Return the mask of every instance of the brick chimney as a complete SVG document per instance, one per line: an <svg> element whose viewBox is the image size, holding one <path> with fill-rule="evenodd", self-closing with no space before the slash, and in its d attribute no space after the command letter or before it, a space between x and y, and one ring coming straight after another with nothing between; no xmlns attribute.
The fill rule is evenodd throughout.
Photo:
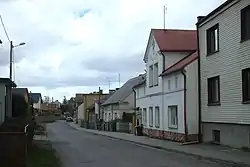
<svg viewBox="0 0 250 167"><path fill-rule="evenodd" d="M197 22L199 22L206 16L198 16L197 18Z"/></svg>

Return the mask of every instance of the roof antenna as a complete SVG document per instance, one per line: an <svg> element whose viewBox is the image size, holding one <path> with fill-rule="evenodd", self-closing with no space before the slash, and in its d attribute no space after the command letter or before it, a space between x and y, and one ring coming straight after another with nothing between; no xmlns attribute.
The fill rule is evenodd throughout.
<svg viewBox="0 0 250 167"><path fill-rule="evenodd" d="M168 6L164 5L164 14L163 12L164 15L163 20L164 18L163 22L164 20L164 31L166 27L166 17L167 7Z"/></svg>

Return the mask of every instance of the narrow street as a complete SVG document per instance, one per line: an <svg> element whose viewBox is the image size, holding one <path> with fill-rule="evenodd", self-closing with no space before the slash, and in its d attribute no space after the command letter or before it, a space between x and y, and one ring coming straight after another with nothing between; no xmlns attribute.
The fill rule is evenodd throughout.
<svg viewBox="0 0 250 167"><path fill-rule="evenodd" d="M48 125L48 136L57 152L62 162L64 167L131 167L220 167L221 165L207 161L199 160L195 159L195 158L177 154L155 149L139 146L134 144L118 140L81 131L72 128L66 123L62 121L58 121L58 122Z"/></svg>

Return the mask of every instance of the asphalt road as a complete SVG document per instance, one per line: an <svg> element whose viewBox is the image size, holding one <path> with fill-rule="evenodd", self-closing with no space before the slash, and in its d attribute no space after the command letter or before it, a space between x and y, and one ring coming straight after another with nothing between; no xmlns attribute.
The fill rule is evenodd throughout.
<svg viewBox="0 0 250 167"><path fill-rule="evenodd" d="M90 133L77 130L71 127L65 122L60 121L48 125L48 136L57 152L62 162L64 167L222 167L221 165L207 161L201 160L196 159L196 158L174 153L167 152L162 150L155 149L143 146L139 146L131 143L102 136L96 135ZM227 167L228 166L223 165L223 167Z"/></svg>

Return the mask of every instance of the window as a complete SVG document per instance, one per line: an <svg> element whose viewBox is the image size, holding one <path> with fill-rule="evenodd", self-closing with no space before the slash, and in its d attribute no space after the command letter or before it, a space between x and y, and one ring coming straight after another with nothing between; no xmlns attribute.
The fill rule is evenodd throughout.
<svg viewBox="0 0 250 167"><path fill-rule="evenodd" d="M149 87L152 87L153 85L153 66L152 64L149 68Z"/></svg>
<svg viewBox="0 0 250 167"><path fill-rule="evenodd" d="M243 102L249 102L250 100L250 68L248 68L243 70L242 71L242 98Z"/></svg>
<svg viewBox="0 0 250 167"><path fill-rule="evenodd" d="M107 114L106 112L104 117L105 121L107 121Z"/></svg>
<svg viewBox="0 0 250 167"><path fill-rule="evenodd" d="M213 130L213 141L217 143L220 143L220 131L218 130Z"/></svg>
<svg viewBox="0 0 250 167"><path fill-rule="evenodd" d="M169 122L169 127L172 128L178 128L178 112L177 108L178 109L177 105L173 105L175 106L168 106L168 110Z"/></svg>
<svg viewBox="0 0 250 167"><path fill-rule="evenodd" d="M168 90L171 90L171 80L168 80Z"/></svg>
<svg viewBox="0 0 250 167"><path fill-rule="evenodd" d="M108 121L112 120L111 119L111 113L109 113L109 116Z"/></svg>
<svg viewBox="0 0 250 167"><path fill-rule="evenodd" d="M178 88L178 76L176 76L175 79L175 88Z"/></svg>
<svg viewBox="0 0 250 167"><path fill-rule="evenodd" d="M136 94L137 96L135 97L139 98L140 97L139 94L139 89L137 89Z"/></svg>
<svg viewBox="0 0 250 167"><path fill-rule="evenodd" d="M156 107L155 108L155 127L160 127L160 110L158 106Z"/></svg>
<svg viewBox="0 0 250 167"><path fill-rule="evenodd" d="M219 76L215 76L217 77L208 78L208 104L219 104L220 102L220 81Z"/></svg>
<svg viewBox="0 0 250 167"><path fill-rule="evenodd" d="M145 108L143 108L143 124L146 125L147 125L147 109Z"/></svg>
<svg viewBox="0 0 250 167"><path fill-rule="evenodd" d="M153 107L149 107L149 126L153 126Z"/></svg>
<svg viewBox="0 0 250 167"><path fill-rule="evenodd" d="M250 39L250 5L241 10L241 40L244 40L242 41Z"/></svg>
<svg viewBox="0 0 250 167"><path fill-rule="evenodd" d="M114 118L115 119L117 119L117 113L115 111Z"/></svg>
<svg viewBox="0 0 250 167"><path fill-rule="evenodd" d="M158 86L158 63L155 63L154 66L154 86Z"/></svg>
<svg viewBox="0 0 250 167"><path fill-rule="evenodd" d="M212 27L207 30L207 52L208 56L210 54L212 54L218 51L219 49L219 24L216 24L216 25Z"/></svg>
<svg viewBox="0 0 250 167"><path fill-rule="evenodd" d="M145 97L146 93L146 87L144 85L143 90L143 94Z"/></svg>

